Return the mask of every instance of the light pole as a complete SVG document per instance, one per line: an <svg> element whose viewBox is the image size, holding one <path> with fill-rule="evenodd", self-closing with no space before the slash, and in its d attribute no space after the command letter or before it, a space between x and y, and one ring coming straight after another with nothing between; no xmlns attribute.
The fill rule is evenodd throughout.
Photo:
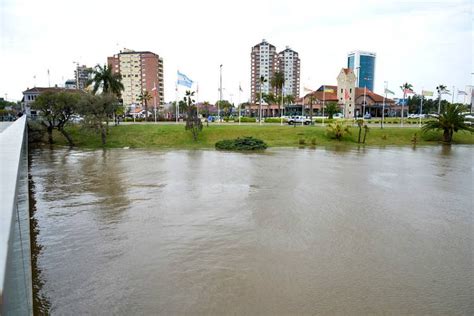
<svg viewBox="0 0 474 316"><path fill-rule="evenodd" d="M220 113L220 105L222 101L223 97L222 86L222 69L223 65L221 63L220 68L220 82L219 95L218 112L219 124L221 120Z"/></svg>

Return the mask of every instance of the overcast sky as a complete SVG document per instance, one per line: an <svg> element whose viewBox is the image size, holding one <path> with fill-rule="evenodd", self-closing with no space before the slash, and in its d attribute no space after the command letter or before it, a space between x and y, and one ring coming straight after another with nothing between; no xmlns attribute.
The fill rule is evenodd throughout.
<svg viewBox="0 0 474 316"><path fill-rule="evenodd" d="M464 90L467 85L472 84L473 62L473 10L471 0L413 1L387 1L373 0L353 1L333 0L329 1L265 0L216 1L212 0L151 1L135 0L119 4L122 1L0 0L1 57L0 62L0 97L19 100L27 87L48 86L48 68L51 84L63 85L65 80L74 77L74 61L90 66L106 63L106 58L123 48L152 51L164 58L165 101L175 100L174 86L178 69L199 84L199 100L214 102L218 99L219 65L223 64L224 98L237 102L239 81L244 91L239 99L243 102L250 97L250 48L265 39L281 52L287 45L299 53L301 61L301 85L314 89L323 84L336 84L336 78L341 68L346 66L348 51L363 50L376 52L375 92L382 93L384 81L388 81L388 87L401 97L400 85L405 82L413 84L416 92L435 89L437 85L442 84Z"/></svg>

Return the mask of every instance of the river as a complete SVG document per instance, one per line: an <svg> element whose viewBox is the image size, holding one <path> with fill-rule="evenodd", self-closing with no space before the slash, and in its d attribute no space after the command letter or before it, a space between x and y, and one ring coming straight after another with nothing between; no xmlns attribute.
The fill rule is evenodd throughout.
<svg viewBox="0 0 474 316"><path fill-rule="evenodd" d="M432 147L360 148L272 149L262 154L229 153L210 150L181 151L36 149L31 151L31 189L35 204L33 219L36 224L37 273L35 285L39 290L36 300L41 302L40 311L55 314L120 314L124 315L223 314L241 315L308 314L426 314L455 315L474 314L473 146Z"/></svg>

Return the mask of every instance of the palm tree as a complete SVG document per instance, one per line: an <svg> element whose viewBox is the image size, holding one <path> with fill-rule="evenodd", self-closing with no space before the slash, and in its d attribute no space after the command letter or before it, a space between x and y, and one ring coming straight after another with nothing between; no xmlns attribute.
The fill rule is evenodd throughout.
<svg viewBox="0 0 474 316"><path fill-rule="evenodd" d="M94 83L93 89L93 93L96 94L100 87L103 94L111 93L119 97L120 97L122 89L124 91L124 87L121 81L121 75L117 73L112 74L112 69L111 65L104 65L102 68L98 63L92 73L92 79L88 80L87 83L88 86Z"/></svg>
<svg viewBox="0 0 474 316"><path fill-rule="evenodd" d="M310 115L311 125L314 125L313 118L313 102L317 100L314 94L310 94L309 96L310 108Z"/></svg>
<svg viewBox="0 0 474 316"><path fill-rule="evenodd" d="M440 114L441 106L440 107L441 103L442 94L450 92L446 89L448 88L444 85L440 85L436 87L436 89L438 93L439 97L438 104L438 115Z"/></svg>
<svg viewBox="0 0 474 316"><path fill-rule="evenodd" d="M443 141L449 144L452 142L452 138L454 133L460 130L466 130L474 133L474 128L470 126L465 123L465 114L461 113L467 109L463 105L457 104L448 104L444 110L439 115L436 120L431 120L426 122L422 128L423 132L426 132L432 130L443 130Z"/></svg>
<svg viewBox="0 0 474 316"><path fill-rule="evenodd" d="M142 103L142 106L143 104L145 109L146 121L148 118L148 100L149 102L152 98L152 96L147 90L143 90L145 91L142 91L138 98L138 101Z"/></svg>
<svg viewBox="0 0 474 316"><path fill-rule="evenodd" d="M338 106L336 102L328 102L328 103L325 108L326 112L327 116L328 114L328 119L332 119L334 114L338 112L339 112Z"/></svg>
<svg viewBox="0 0 474 316"><path fill-rule="evenodd" d="M403 127L404 104L406 97L406 91L408 90L412 90L413 87L412 84L408 84L407 82L400 86L400 88L403 92L403 100L402 104L401 119L401 124Z"/></svg>
<svg viewBox="0 0 474 316"><path fill-rule="evenodd" d="M295 102L295 98L294 95L289 94L289 95L284 96L284 104L289 105L289 104L293 104ZM286 115L287 114L286 112L288 111L285 111Z"/></svg>
<svg viewBox="0 0 474 316"><path fill-rule="evenodd" d="M281 104L280 113L280 117L282 116L283 98L283 88L285 81L284 73L280 71L276 71L273 75L273 76L270 83L272 87L275 91L276 92L277 100L279 100L282 102L278 102Z"/></svg>

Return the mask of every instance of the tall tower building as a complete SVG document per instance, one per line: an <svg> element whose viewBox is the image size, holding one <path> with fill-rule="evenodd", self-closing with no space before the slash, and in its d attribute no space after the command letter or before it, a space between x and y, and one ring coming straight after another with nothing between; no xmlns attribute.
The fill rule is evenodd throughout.
<svg viewBox="0 0 474 316"><path fill-rule="evenodd" d="M287 45L286 49L279 53L277 61L278 69L281 72L283 72L285 81L283 90L285 95L291 95L297 98L299 97L300 85L300 60L297 52L293 51Z"/></svg>
<svg viewBox="0 0 474 316"><path fill-rule="evenodd" d="M252 47L251 56L251 102L255 103L260 100L260 92L268 94L271 90L270 81L275 71L277 55L275 46L270 44L263 38L262 42ZM264 80L260 88L262 76Z"/></svg>
<svg viewBox="0 0 474 316"><path fill-rule="evenodd" d="M90 79L93 69L84 65L81 66L80 67L78 63L75 72L76 89L84 90L87 86L87 81Z"/></svg>
<svg viewBox="0 0 474 316"><path fill-rule="evenodd" d="M108 65L112 67L113 73L120 73L122 77L122 82L124 89L122 96L124 105L139 104L138 100L143 91L147 91L154 97L154 89L156 86L156 104L158 106L164 103L164 89L163 66L163 59L156 54L148 51L137 52L132 50L125 49L118 54L107 58Z"/></svg>
<svg viewBox="0 0 474 316"><path fill-rule="evenodd" d="M356 83L356 87L364 88L365 87L373 92L374 86L375 68L376 54L371 52L357 51L353 51L348 54L347 63L347 67L354 70L355 74L357 78Z"/></svg>

